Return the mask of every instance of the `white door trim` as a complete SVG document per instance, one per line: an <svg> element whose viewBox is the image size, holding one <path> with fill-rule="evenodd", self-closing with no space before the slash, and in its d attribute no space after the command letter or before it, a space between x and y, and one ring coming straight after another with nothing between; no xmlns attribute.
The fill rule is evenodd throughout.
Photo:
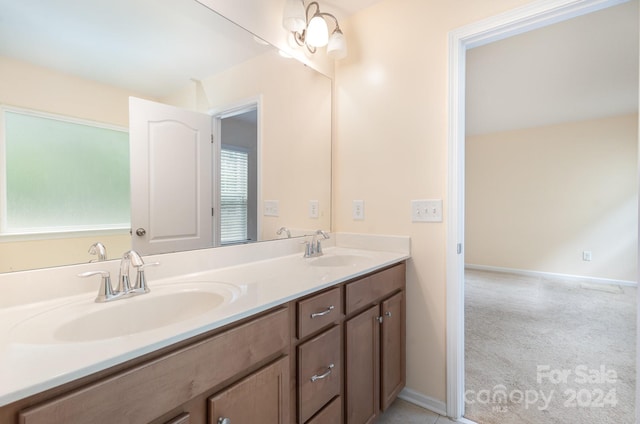
<svg viewBox="0 0 640 424"><path fill-rule="evenodd" d="M219 163L221 144L221 120L227 118L241 114L252 110L256 110L257 116L257 141L256 139L257 181L256 205L257 211L257 234L258 240L261 240L262 232L261 205L263 204L262 197L262 183L263 179L262 170L262 126L263 96L259 95L253 97L215 108L208 111L212 118L215 137L213 161L213 168L216 181L220 181L220 168ZM219 184L214 184L213 197L216 211L214 222L214 245L217 247L221 245L219 239L221 233L219 208L220 202L220 189Z"/></svg>
<svg viewBox="0 0 640 424"><path fill-rule="evenodd" d="M447 415L458 420L464 413L464 223L465 133L465 90L466 50L541 27L626 2L627 0L538 0L527 5L463 27L449 32L449 67L448 71L449 89L448 156L448 196L449 200L446 255L447 259L446 284L446 309L447 409Z"/></svg>

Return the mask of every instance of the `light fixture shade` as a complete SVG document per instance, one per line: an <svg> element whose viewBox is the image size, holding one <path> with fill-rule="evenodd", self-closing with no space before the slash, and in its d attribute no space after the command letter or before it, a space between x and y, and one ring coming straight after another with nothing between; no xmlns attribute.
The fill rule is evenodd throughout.
<svg viewBox="0 0 640 424"><path fill-rule="evenodd" d="M302 0L286 0L283 15L283 27L289 31L296 32L301 32L305 29L306 25L306 14L304 6Z"/></svg>
<svg viewBox="0 0 640 424"><path fill-rule="evenodd" d="M327 54L336 59L341 59L347 56L347 49L346 40L343 34L340 29L336 29L332 34L328 41L327 50Z"/></svg>
<svg viewBox="0 0 640 424"><path fill-rule="evenodd" d="M322 47L327 45L329 37L328 31L328 27L326 22L323 17L317 14L310 21L307 29L305 41L309 46L314 47Z"/></svg>

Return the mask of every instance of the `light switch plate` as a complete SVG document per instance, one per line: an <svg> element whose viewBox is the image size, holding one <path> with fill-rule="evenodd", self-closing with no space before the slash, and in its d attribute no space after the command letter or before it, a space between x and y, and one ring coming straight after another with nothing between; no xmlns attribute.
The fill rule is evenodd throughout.
<svg viewBox="0 0 640 424"><path fill-rule="evenodd" d="M356 220L364 220L364 201L362 200L353 200L353 206L352 211L353 219Z"/></svg>
<svg viewBox="0 0 640 424"><path fill-rule="evenodd" d="M264 203L264 213L263 211L264 216L269 216L278 217L279 215L279 201L277 200L265 200Z"/></svg>
<svg viewBox="0 0 640 424"><path fill-rule="evenodd" d="M316 219L319 217L319 201L317 200L310 200L309 203L309 218Z"/></svg>
<svg viewBox="0 0 640 424"><path fill-rule="evenodd" d="M412 222L442 222L442 199L430 199L426 200L411 200L411 212Z"/></svg>

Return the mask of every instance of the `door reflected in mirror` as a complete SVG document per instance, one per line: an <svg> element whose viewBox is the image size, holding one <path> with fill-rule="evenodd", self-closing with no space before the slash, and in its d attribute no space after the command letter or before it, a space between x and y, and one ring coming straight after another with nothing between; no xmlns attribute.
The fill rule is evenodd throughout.
<svg viewBox="0 0 640 424"><path fill-rule="evenodd" d="M331 80L294 60L282 58L274 48L194 0L116 0L79 3L71 0L51 0L34 6L31 1L15 2L0 0L0 37L8 42L0 44L0 105L120 128L129 128L128 98L132 96L207 115L214 120L214 137L224 137L224 127L237 126L229 112L252 103L258 105L255 113L257 146L253 155L247 151L247 178L234 183L247 185L245 194L233 193L217 189L210 195L220 204L220 216L211 221L212 246L281 238L275 233L282 225L290 228L294 236L319 228L330 229L331 143ZM97 240L106 245L109 259L116 258L132 247L130 228L118 229L102 227L44 234L0 233L0 272L86 262L94 258L87 251ZM242 149L222 140L213 154L217 156L212 178L223 176L222 157L228 158L229 166L242 166ZM264 201L278 201L278 214L265 214ZM309 203L318 199L319 213L317 218L309 218ZM231 216L245 223L242 228L231 231ZM3 157L1 184L5 184L7 163ZM0 119L0 135L5 133L5 121ZM4 208L0 213L2 220L7 216ZM66 19L49 19L60 14ZM7 193L4 185L0 193ZM180 250L193 247L175 247Z"/></svg>

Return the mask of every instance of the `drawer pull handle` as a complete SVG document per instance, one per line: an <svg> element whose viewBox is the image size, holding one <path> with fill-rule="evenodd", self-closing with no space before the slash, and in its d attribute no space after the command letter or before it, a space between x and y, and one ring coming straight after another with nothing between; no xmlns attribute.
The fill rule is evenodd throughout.
<svg viewBox="0 0 640 424"><path fill-rule="evenodd" d="M336 366L332 363L326 368L328 368L326 372L320 375L315 375L310 378L311 382L315 382L315 381L323 379L329 376L332 372L332 369Z"/></svg>
<svg viewBox="0 0 640 424"><path fill-rule="evenodd" d="M332 305L322 312L313 313L310 315L311 319L318 317L324 316L328 314L333 310L336 308Z"/></svg>

